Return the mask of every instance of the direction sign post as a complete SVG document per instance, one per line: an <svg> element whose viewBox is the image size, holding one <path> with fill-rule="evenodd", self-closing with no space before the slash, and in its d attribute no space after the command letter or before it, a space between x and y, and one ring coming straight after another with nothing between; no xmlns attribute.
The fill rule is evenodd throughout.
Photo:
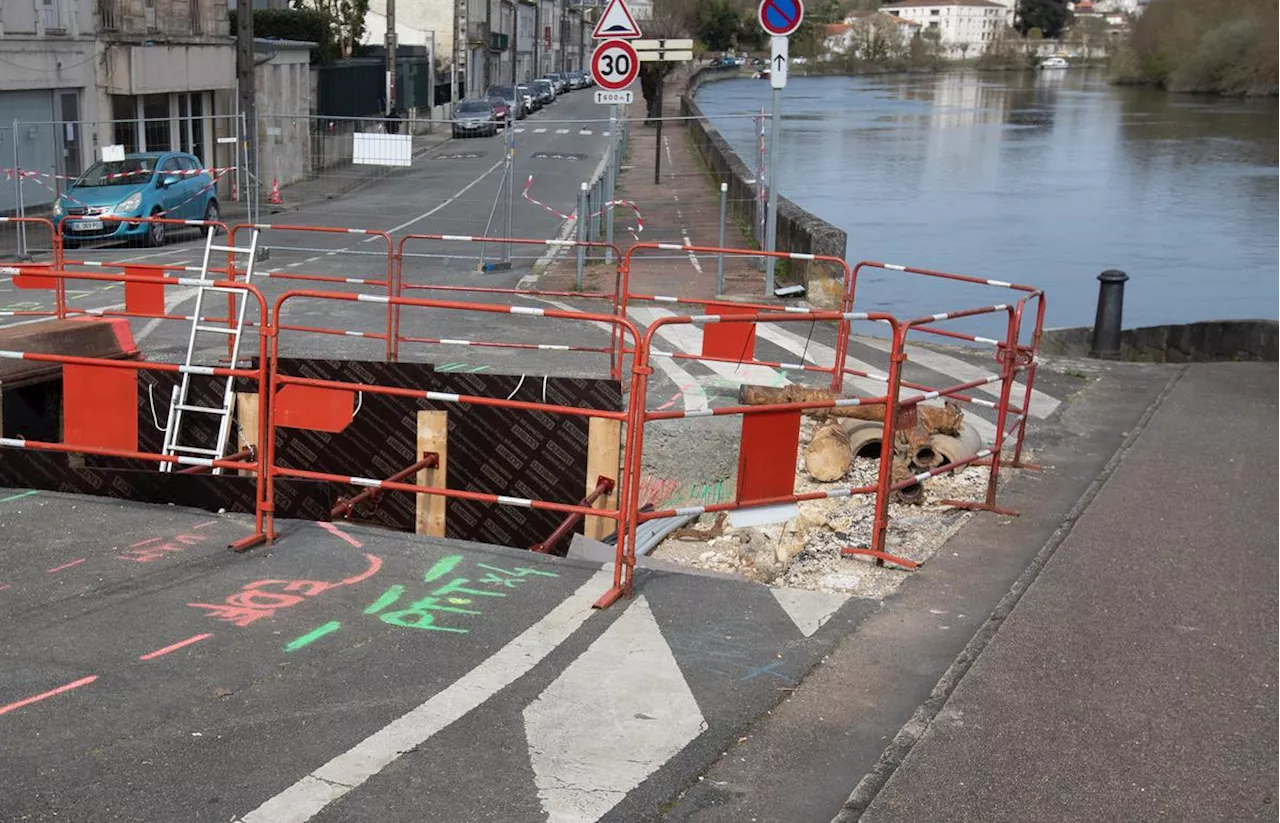
<svg viewBox="0 0 1280 823"><path fill-rule="evenodd" d="M777 205L780 177L777 165L781 109L781 89L786 85L788 65L788 36L798 29L804 17L803 0L761 0L758 10L758 18L762 27L772 38L770 73L772 93L772 119L770 131L768 173L769 182L765 250L771 253L776 251L777 239ZM765 291L768 296L774 296L776 259L770 255L765 262Z"/></svg>

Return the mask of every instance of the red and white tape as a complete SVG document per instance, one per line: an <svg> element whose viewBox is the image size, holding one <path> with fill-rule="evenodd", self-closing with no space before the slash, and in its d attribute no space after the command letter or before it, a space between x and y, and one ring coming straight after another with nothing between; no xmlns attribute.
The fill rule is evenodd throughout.
<svg viewBox="0 0 1280 823"><path fill-rule="evenodd" d="M637 204L628 200L613 200L605 203L601 209L589 216L597 217L618 206L624 206L632 209L635 215L637 224L636 228L631 230L634 235L638 235L644 228L642 214ZM576 218L576 211L571 214L562 213L549 205L534 198L529 194L534 179L531 174L527 179L522 195L525 200L544 209L562 219L567 220Z"/></svg>

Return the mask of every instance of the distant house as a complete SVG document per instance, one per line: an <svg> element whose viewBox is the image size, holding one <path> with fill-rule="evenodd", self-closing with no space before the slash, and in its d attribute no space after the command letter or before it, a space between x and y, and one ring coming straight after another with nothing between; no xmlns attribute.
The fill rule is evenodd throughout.
<svg viewBox="0 0 1280 823"><path fill-rule="evenodd" d="M853 32L853 27L846 23L834 23L825 25L823 49L827 54L848 54L852 48Z"/></svg>
<svg viewBox="0 0 1280 823"><path fill-rule="evenodd" d="M982 54L995 41L999 39L1001 30L1013 23L1013 5L985 0L900 0L883 6L880 11L901 19L920 25L922 34L935 34L948 56L974 56Z"/></svg>

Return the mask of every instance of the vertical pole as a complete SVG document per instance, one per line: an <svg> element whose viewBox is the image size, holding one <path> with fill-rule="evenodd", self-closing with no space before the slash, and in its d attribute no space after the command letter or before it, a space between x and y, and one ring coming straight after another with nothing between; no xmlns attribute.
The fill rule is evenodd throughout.
<svg viewBox="0 0 1280 823"><path fill-rule="evenodd" d="M429 86L428 103L428 133L434 133L434 117L436 101L436 78L435 69L436 43L435 30L430 32L430 47L428 57L428 82Z"/></svg>
<svg viewBox="0 0 1280 823"><path fill-rule="evenodd" d="M613 201L616 197L617 173L616 155L618 142L617 137L619 114L619 105L611 105L610 124L610 136L607 150L609 154L606 173L608 177L607 192L603 207L606 208L606 232L605 241L611 245L614 239L614 214ZM605 249L605 260L608 264L613 262L613 252L611 247Z"/></svg>
<svg viewBox="0 0 1280 823"><path fill-rule="evenodd" d="M655 139L654 166L654 184L660 184L661 157L662 139L662 126L663 120L660 113L657 123Z"/></svg>
<svg viewBox="0 0 1280 823"><path fill-rule="evenodd" d="M396 29L396 15L395 0L386 0L386 30L385 41L387 82L386 83L386 113L388 117L392 116L396 108L396 46L397 42Z"/></svg>
<svg viewBox="0 0 1280 823"><path fill-rule="evenodd" d="M22 198L22 173L19 148L19 125L16 118L12 123L13 151L13 163L15 171L15 203L18 217L23 217ZM16 227L19 259L26 259L25 223L19 222Z"/></svg>
<svg viewBox="0 0 1280 823"><path fill-rule="evenodd" d="M772 93L772 119L770 130L768 169L769 179L768 203L765 246L766 251L775 253L777 242L777 206L779 183L778 157L780 122L781 89L773 88ZM776 259L771 256L766 259L765 296L773 296L775 289L775 271Z"/></svg>
<svg viewBox="0 0 1280 823"><path fill-rule="evenodd" d="M1099 288L1094 328L1093 326L1089 356L1093 358L1114 360L1120 358L1124 285L1129 278L1125 272L1118 270L1107 270L1098 275Z"/></svg>
<svg viewBox="0 0 1280 823"><path fill-rule="evenodd" d="M587 197L588 183L582 182L580 188L577 207L577 239L579 243L576 249L576 260L575 289L580 292L583 288L583 278L585 247L581 244L586 242L586 223Z"/></svg>
<svg viewBox="0 0 1280 823"><path fill-rule="evenodd" d="M512 68L511 77L513 86L519 84L518 75L518 27L519 5L517 2L512 9L512 25L511 40L509 45L509 49L511 54Z"/></svg>
<svg viewBox="0 0 1280 823"><path fill-rule="evenodd" d="M718 245L721 249L725 248L726 240L727 184L723 181L720 185L720 216ZM724 252L719 252L717 256L717 296L724 294L725 289L724 274Z"/></svg>
<svg viewBox="0 0 1280 823"><path fill-rule="evenodd" d="M505 230L508 241L505 245L505 259L509 266L511 265L513 245L510 241L514 234L513 223L514 185L516 173L516 139L514 129L509 129L510 138L508 147L507 208Z"/></svg>

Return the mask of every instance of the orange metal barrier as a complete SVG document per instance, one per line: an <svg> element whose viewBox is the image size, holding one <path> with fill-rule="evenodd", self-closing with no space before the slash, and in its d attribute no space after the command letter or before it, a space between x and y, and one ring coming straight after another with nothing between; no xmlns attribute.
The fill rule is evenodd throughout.
<svg viewBox="0 0 1280 823"><path fill-rule="evenodd" d="M385 243L385 279L333 276L292 272L270 271L255 272L255 277L308 282L368 286L386 290L388 297L396 294L395 246L389 233L381 230L369 229L307 226L263 223L236 224L231 229L231 245L237 245L236 238L240 233L248 230L339 235L352 235L379 238ZM394 324L395 320L392 306L388 305L385 333L364 332L361 336L385 340L385 356L390 363L398 358L398 345ZM322 334L343 335L344 331L318 328L299 327L293 330ZM325 254L337 254L345 250L327 250Z"/></svg>
<svg viewBox="0 0 1280 823"><path fill-rule="evenodd" d="M274 434L280 422L274 414L266 421L264 464L268 478L264 508L268 523L260 538L270 533L274 503L274 479L293 478L341 483L354 486L429 495L611 519L617 523L619 535L634 534L631 513L623 506L601 510L578 502L570 503L522 498L496 493L480 493L405 482L312 471L277 465ZM362 392L435 401L620 421L629 432L624 441L629 448L634 421L638 419L642 394L632 386L626 411L611 411L489 397L285 375L279 370L280 344L278 335L271 335L268 407L276 408L280 389L290 386L349 393ZM273 329L289 329L279 319L287 302L305 299L383 304L406 308L439 309L495 315L539 317L618 326L635 341L639 340L638 330L629 321L609 315L526 307L293 289L279 296L272 309L271 322ZM604 607L631 590L634 549L619 542L612 589L596 604ZM628 475L621 473L619 500L629 499ZM628 451L623 465L640 464Z"/></svg>
<svg viewBox="0 0 1280 823"><path fill-rule="evenodd" d="M137 446L137 372L144 371L250 379L260 386L268 385L268 362L262 357L255 368L232 368L87 357L38 352L2 350L0 358L56 364L64 368L64 385L78 387L67 391L64 397L64 412L73 422L63 426L81 439L75 442L52 442L0 437L0 447L95 455L196 467L251 471L256 477L255 534L232 545L239 550L267 539L267 477L262 459L207 458L138 451ZM234 290L255 301L262 316L266 316L267 305L262 293L250 285L226 280L208 282L195 278L149 277L125 274L76 273L75 279L155 286L198 286ZM260 404L258 414L259 433L268 425L267 405ZM262 323L259 334L260 345L265 346L270 330ZM52 268L47 276L61 280L67 275ZM255 452L262 454L261 434Z"/></svg>

